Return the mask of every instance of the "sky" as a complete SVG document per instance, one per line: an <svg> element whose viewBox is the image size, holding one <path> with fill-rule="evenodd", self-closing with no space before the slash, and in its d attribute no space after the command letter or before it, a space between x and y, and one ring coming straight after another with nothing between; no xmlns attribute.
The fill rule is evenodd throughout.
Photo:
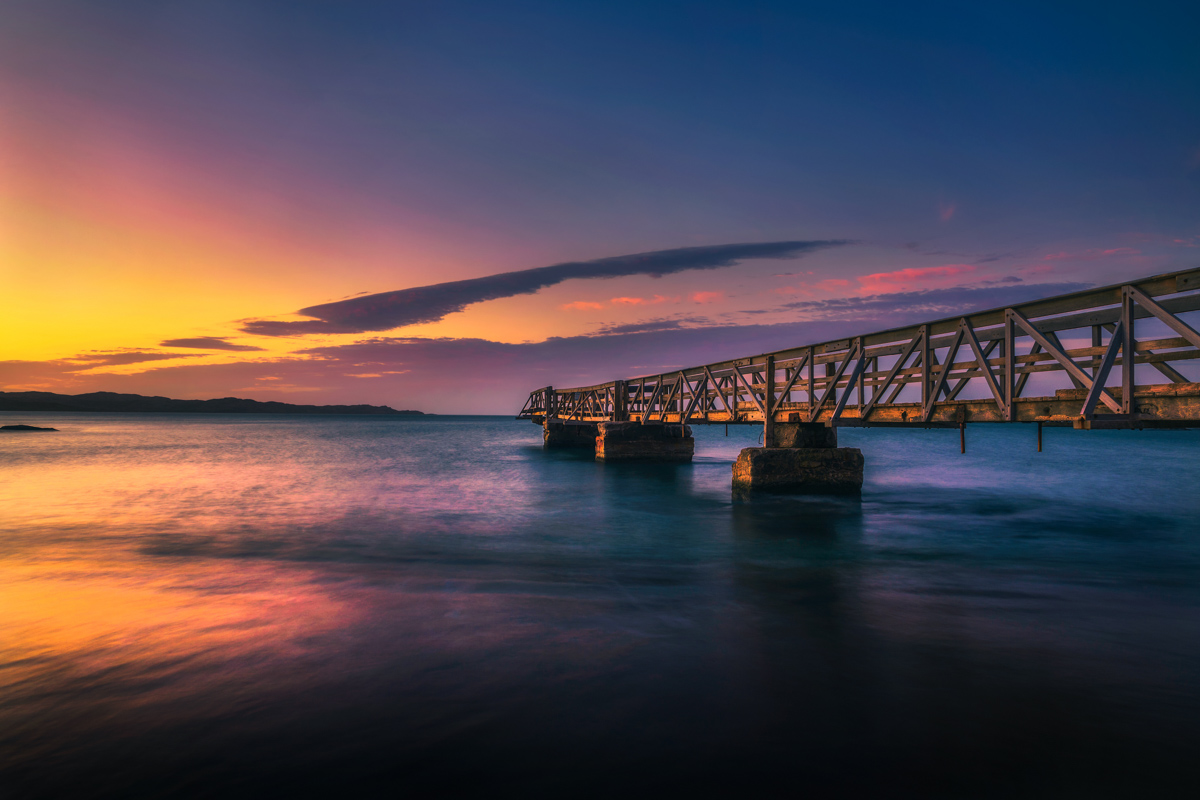
<svg viewBox="0 0 1200 800"><path fill-rule="evenodd" d="M304 403L372 403L444 413L515 413L536 387L581 385L773 350L1200 265L1200 9L1194 4L545 2L261 2L257 0L0 0L0 391L133 392L184 398L237 397Z"/></svg>

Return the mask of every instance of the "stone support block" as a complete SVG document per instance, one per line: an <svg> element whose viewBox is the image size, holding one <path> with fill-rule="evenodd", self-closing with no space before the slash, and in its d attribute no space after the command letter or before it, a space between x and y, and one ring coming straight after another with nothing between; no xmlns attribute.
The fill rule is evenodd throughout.
<svg viewBox="0 0 1200 800"><path fill-rule="evenodd" d="M566 422L558 419L549 419L544 422L543 427L544 446L548 448L572 447L587 448L595 447L597 432L597 423Z"/></svg>
<svg viewBox="0 0 1200 800"><path fill-rule="evenodd" d="M635 461L691 462L694 451L694 440L690 426L675 424L642 424L638 422L603 422L598 424L598 433L595 439L596 459L602 461Z"/></svg>
<svg viewBox="0 0 1200 800"><path fill-rule="evenodd" d="M864 458L858 448L747 448L742 450L733 467L733 487L735 491L773 491L842 494L860 493L863 482Z"/></svg>
<svg viewBox="0 0 1200 800"><path fill-rule="evenodd" d="M837 448L837 429L833 427L828 427L821 423L776 422L774 426L774 446L780 448Z"/></svg>

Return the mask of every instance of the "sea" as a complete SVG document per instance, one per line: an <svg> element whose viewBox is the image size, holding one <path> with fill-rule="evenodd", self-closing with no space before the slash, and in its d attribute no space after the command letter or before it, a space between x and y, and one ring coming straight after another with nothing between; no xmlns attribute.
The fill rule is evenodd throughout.
<svg viewBox="0 0 1200 800"><path fill-rule="evenodd" d="M382 797L753 797L1002 798L1195 797L1200 735L1200 431L1045 431L1042 453L1031 425L968 425L965 455L956 430L842 429L839 444L862 449L867 468L861 497L731 494L731 464L762 435L758 427L695 426L696 458L690 465L596 463L588 450L543 450L539 427L503 417L5 413L0 423L52 426L58 433L0 434L0 798Z"/></svg>

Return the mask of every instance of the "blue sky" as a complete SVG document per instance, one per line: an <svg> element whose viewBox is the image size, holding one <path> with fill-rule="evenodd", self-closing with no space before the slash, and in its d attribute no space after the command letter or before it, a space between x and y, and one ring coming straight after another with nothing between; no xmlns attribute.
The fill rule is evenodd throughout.
<svg viewBox="0 0 1200 800"><path fill-rule="evenodd" d="M0 380L10 388L137 390L166 385L179 397L235 393L264 398L445 406L444 378L418 370L326 369L377 340L477 342L516 347L652 328L675 329L670 360L709 361L713 328L754 325L757 348L792 345L808 303L930 290L948 309L1023 285L1031 298L1068 286L1106 283L1194 266L1200 238L1200 51L1192 40L1200 12L1189 4L1047 4L70 2L10 0L0 10L0 176L9 237L0 242L0 266L27 291L28 304L7 335ZM853 242L781 262L752 258L716 270L571 280L527 294L473 301L435 322L383 331L272 335L309 319L296 312L362 295L445 289L445 283L678 248L833 240ZM500 388L505 400L544 379L518 374ZM887 321L864 303L854 324L868 332ZM41 290L48 284L105 287L68 298ZM161 342L224 342L185 350Z"/></svg>

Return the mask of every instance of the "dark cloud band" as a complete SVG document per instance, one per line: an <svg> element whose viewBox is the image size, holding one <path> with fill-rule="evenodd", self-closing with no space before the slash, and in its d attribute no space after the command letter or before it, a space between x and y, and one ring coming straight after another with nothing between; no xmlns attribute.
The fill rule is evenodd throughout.
<svg viewBox="0 0 1200 800"><path fill-rule="evenodd" d="M475 303L526 294L572 279L602 279L636 275L662 276L689 270L702 270L728 267L745 260L798 258L811 252L851 243L845 240L817 240L730 244L672 249L579 262L571 262L471 279L368 295L302 309L299 313L313 319L297 321L251 320L241 330L254 335L280 336L329 333L357 333L388 330L416 324L433 322Z"/></svg>
<svg viewBox="0 0 1200 800"><path fill-rule="evenodd" d="M163 341L159 345L166 347L245 352L264 350L258 346L234 344L223 337L197 337L189 338L172 339Z"/></svg>

